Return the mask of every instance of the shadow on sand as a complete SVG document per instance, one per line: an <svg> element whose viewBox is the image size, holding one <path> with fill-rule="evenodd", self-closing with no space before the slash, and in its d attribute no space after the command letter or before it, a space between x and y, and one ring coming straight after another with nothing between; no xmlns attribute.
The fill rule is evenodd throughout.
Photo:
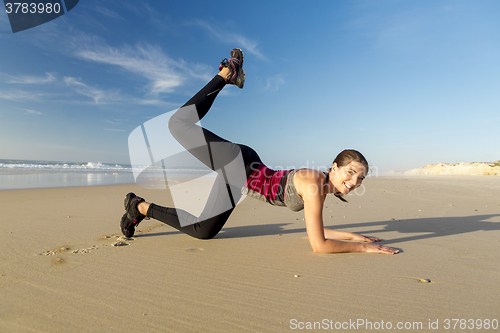
<svg viewBox="0 0 500 333"><path fill-rule="evenodd" d="M325 226L328 228L339 230L353 228L357 228L356 232L365 235L374 235L383 238L382 232L398 232L402 234L413 234L408 236L392 239L384 239L383 244L394 244L423 239L448 236L479 231L496 231L500 230L500 222L489 221L489 220L500 216L500 214L491 214L489 215L477 215L461 217L445 217L423 218L399 220L394 220ZM228 226L223 228L216 238L238 238L285 234L302 233L306 231L306 228L286 229L287 226L293 223L278 223L276 224L266 224L234 227ZM136 237L147 237L165 235L179 234L181 232L174 230L170 232L137 235ZM363 231L358 228L365 228Z"/></svg>

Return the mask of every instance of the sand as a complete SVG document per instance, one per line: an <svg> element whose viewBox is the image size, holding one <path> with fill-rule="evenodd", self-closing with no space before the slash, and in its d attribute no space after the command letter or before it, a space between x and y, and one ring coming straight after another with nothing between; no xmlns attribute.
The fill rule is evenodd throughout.
<svg viewBox="0 0 500 333"><path fill-rule="evenodd" d="M133 239L122 239L119 228L123 198L128 191L134 191L150 201L166 205L171 204L171 198L163 191L146 190L134 185L125 185L0 191L1 222L0 243L0 332L284 332L316 327L316 331L368 331L401 325L411 331L431 331L445 331L448 319L499 320L500 242L500 177L390 177L366 179L364 194L349 196L347 205L332 197L326 200L325 226L384 238L383 244L401 249L398 255L362 254L319 255L313 253L308 242L302 212L296 213L248 198L238 206L224 229L215 239L207 241L193 239L156 221L144 221Z"/></svg>

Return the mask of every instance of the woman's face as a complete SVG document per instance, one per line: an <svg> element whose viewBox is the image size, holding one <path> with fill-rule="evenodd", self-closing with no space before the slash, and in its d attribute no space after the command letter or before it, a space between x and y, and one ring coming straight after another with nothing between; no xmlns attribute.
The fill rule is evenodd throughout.
<svg viewBox="0 0 500 333"><path fill-rule="evenodd" d="M332 169L330 175L330 182L334 184L335 190L343 194L347 194L355 189L360 186L362 182L366 176L367 171L367 167L363 164L355 161L351 161L350 163L342 167L338 167L336 163L333 164Z"/></svg>

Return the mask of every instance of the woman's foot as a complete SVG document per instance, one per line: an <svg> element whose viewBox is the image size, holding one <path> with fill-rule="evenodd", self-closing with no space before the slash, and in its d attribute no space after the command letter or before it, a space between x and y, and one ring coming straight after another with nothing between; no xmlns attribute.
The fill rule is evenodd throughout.
<svg viewBox="0 0 500 333"><path fill-rule="evenodd" d="M243 52L240 48L236 48L231 50L230 54L232 58L222 60L222 61L219 67L219 71L223 71L224 67L230 70L226 77L226 83L236 85L241 89L243 88L245 80L245 72L242 67L243 66L244 58Z"/></svg>
<svg viewBox="0 0 500 333"><path fill-rule="evenodd" d="M128 193L124 201L124 205L126 213L122 217L120 225L122 232L125 236L131 238L134 234L135 228L146 216L140 213L138 205L146 200L137 196L133 193Z"/></svg>

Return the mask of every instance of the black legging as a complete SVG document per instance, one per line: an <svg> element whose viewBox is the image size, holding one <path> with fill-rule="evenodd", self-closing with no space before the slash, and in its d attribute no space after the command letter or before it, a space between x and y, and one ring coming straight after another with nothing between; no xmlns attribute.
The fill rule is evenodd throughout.
<svg viewBox="0 0 500 333"><path fill-rule="evenodd" d="M230 142L195 124L206 115L218 94L226 85L225 81L221 76L217 75L170 118L168 126L171 133L180 144L200 161L218 174L204 209L199 218L181 209L163 207L152 203L148 209L147 216L158 220L171 226L176 229L196 238L203 239L210 239L217 235L226 222L242 195L241 190L246 180L259 165L261 161L257 153L250 147ZM241 153L241 158L237 157Z"/></svg>

